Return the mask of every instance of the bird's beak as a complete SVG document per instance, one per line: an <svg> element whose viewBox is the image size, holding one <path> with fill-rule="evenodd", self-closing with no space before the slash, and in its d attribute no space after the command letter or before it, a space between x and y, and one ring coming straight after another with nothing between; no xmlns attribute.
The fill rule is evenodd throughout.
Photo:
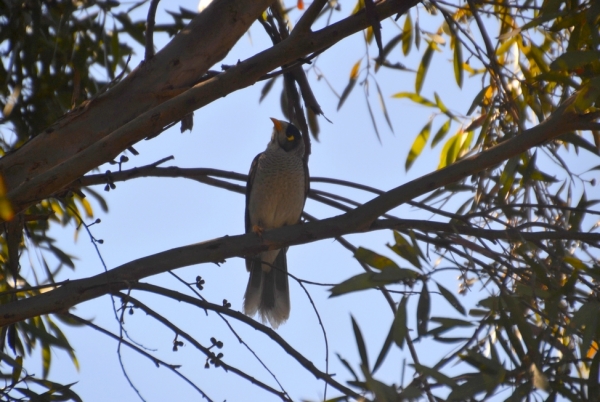
<svg viewBox="0 0 600 402"><path fill-rule="evenodd" d="M281 121L278 120L274 118L269 118L271 119L273 123L275 128L278 132L281 131L283 126Z"/></svg>

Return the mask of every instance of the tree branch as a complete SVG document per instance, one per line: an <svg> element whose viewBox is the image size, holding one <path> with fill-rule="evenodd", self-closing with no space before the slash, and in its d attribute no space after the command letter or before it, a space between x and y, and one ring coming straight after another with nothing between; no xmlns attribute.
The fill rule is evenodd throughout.
<svg viewBox="0 0 600 402"><path fill-rule="evenodd" d="M295 35L212 78L203 82L147 111L99 138L95 136L96 143L91 138L87 147L81 145L76 149L70 148L69 159L56 160L54 164L44 163L34 163L30 160L21 160L22 166L18 166L19 171L25 175L1 169L6 166L16 168L15 160L7 157L0 160L0 171L5 171L5 179L10 182L7 197L12 203L13 211L18 212L60 190L89 171L107 161L113 159L126 148L145 138L160 133L165 126L180 120L187 114L237 90L244 88L253 84L265 74L274 69L311 53L333 45L342 39L365 28L369 25L364 12L360 12L316 32ZM387 18L400 10L407 10L416 4L417 0L385 0L378 4L377 11L381 19ZM35 173L22 171L32 164L36 167ZM57 133L53 132L45 136L38 136L32 142L38 138L52 136L57 142ZM47 162L47 157L37 155L33 160ZM22 155L26 145L14 154ZM69 129L77 121L75 116L69 125ZM74 138L60 134L62 138L69 138L77 143ZM158 59L161 50L152 60ZM123 104L124 100L119 100L119 105ZM105 123L98 125L105 128ZM214 6L211 10L219 9Z"/></svg>
<svg viewBox="0 0 600 402"><path fill-rule="evenodd" d="M196 306L205 310L210 310L236 319L265 334L284 349L284 350L317 378L325 381L330 385L346 395L359 399L360 395L336 381L329 375L317 369L312 362L305 357L290 345L274 330L258 322L242 313L223 306L215 304L175 291L146 283L135 283L132 288L158 294L178 301L187 303Z"/></svg>
<svg viewBox="0 0 600 402"><path fill-rule="evenodd" d="M115 292L113 295L120 298L124 302L129 302L135 307L140 309L148 315L152 317L192 344L208 358L215 358L215 367L221 367L228 372L232 372L254 384L261 388L278 396L285 401L291 401L285 393L278 391L249 375L243 371L224 362L208 349L202 345L191 336L163 316L132 296L119 292ZM163 288L157 286L153 286L153 290L159 290Z"/></svg>
<svg viewBox="0 0 600 402"><path fill-rule="evenodd" d="M78 322L86 325L114 339L120 343L130 348L151 360L157 367L162 366L166 367L172 371L189 384L205 398L210 402L213 400L207 396L204 392L189 379L187 377L177 370L179 366L177 365L169 364L153 356L139 347L123 339L109 331L89 321L71 313L65 314L65 316Z"/></svg>
<svg viewBox="0 0 600 402"><path fill-rule="evenodd" d="M57 289L39 295L0 306L0 326L48 313L64 311L81 302L126 288L140 279L185 266L209 262L219 262L232 257L241 257L272 249L355 233L378 229L376 219L394 207L442 186L455 182L485 169L493 167L499 163L561 134L578 128L581 123L587 121L587 116L576 115L569 107L573 100L573 96L545 121L538 125L485 151L398 187L345 214L320 221L265 231L262 237L252 234L229 236L197 244L177 248L129 262L102 274L66 283Z"/></svg>

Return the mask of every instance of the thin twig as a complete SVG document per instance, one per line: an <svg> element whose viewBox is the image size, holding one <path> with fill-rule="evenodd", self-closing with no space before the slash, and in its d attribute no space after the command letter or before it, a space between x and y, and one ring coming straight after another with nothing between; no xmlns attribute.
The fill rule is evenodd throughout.
<svg viewBox="0 0 600 402"><path fill-rule="evenodd" d="M207 396L203 391L184 375L177 370L181 366L169 364L157 358L135 345L125 340L105 329L89 321L71 313L63 314L72 319L88 326L116 340L151 360L156 366L163 366L172 371L189 384L201 394L203 398L207 399L210 402L213 400Z"/></svg>

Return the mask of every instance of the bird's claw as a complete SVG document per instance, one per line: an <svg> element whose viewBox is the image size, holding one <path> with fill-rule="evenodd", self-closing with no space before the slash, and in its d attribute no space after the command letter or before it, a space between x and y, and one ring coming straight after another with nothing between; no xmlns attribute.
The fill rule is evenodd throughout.
<svg viewBox="0 0 600 402"><path fill-rule="evenodd" d="M265 229L258 225L253 225L252 230L254 233L261 237L263 233Z"/></svg>

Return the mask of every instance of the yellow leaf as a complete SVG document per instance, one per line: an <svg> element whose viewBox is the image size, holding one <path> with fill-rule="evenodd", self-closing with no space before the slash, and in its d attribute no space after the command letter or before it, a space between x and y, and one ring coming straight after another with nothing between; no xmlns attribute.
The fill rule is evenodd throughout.
<svg viewBox="0 0 600 402"><path fill-rule="evenodd" d="M412 21L410 16L410 12L406 13L406 17L403 29L403 33L402 46L403 53L406 57L410 51L413 39L413 26Z"/></svg>
<svg viewBox="0 0 600 402"><path fill-rule="evenodd" d="M597 352L599 347L598 348L598 343L594 340L593 340L590 347L587 352L586 357L589 359L593 359Z"/></svg>
<svg viewBox="0 0 600 402"><path fill-rule="evenodd" d="M415 83L415 91L418 95L422 88L427 71L434 51L433 42L429 42L429 45L425 51L420 64L417 71Z"/></svg>
<svg viewBox="0 0 600 402"><path fill-rule="evenodd" d="M413 143L413 144L407 157L405 165L405 169L408 171L416 159L420 154L425 146L428 140L431 130L432 121L429 121L423 128Z"/></svg>
<svg viewBox="0 0 600 402"><path fill-rule="evenodd" d="M92 216L93 218L93 210L90 203L89 202L86 198L80 198L79 200L81 203L86 213L87 217L91 218Z"/></svg>
<svg viewBox="0 0 600 402"><path fill-rule="evenodd" d="M359 70L361 64L361 60L360 60L356 62L352 68L350 75L350 79L357 79Z"/></svg>
<svg viewBox="0 0 600 402"><path fill-rule="evenodd" d="M2 176L0 176L0 219L7 221L11 221L14 217L14 212L11 206L9 200L5 196L6 192L6 188Z"/></svg>

